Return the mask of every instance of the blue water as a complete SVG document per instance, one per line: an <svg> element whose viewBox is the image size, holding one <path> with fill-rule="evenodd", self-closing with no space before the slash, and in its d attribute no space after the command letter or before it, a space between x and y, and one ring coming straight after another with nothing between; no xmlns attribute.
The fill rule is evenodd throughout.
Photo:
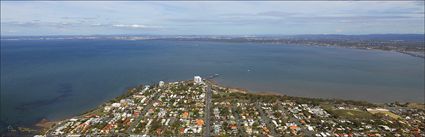
<svg viewBox="0 0 425 137"><path fill-rule="evenodd" d="M160 80L169 81L174 81L191 79L195 75L203 76L217 73L221 75L215 80L222 84L228 86L245 88L254 91L272 91L295 96L351 99L378 102L409 101L424 102L424 59L418 58L394 52L351 49L331 47L323 47L237 43L186 41L156 40L136 41L104 40L40 40L38 41L1 41L1 121L16 122L23 124L31 124L42 118L55 120L79 114L123 93L125 89L142 83L153 83Z"/></svg>

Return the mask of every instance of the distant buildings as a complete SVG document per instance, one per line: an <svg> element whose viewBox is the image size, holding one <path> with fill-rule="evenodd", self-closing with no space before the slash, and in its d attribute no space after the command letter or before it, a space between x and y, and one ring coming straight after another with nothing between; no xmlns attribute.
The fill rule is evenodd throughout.
<svg viewBox="0 0 425 137"><path fill-rule="evenodd" d="M202 84L203 82L201 77L199 76L194 76L194 80L195 84Z"/></svg>
<svg viewBox="0 0 425 137"><path fill-rule="evenodd" d="M161 88L164 84L164 81L159 81L159 85Z"/></svg>

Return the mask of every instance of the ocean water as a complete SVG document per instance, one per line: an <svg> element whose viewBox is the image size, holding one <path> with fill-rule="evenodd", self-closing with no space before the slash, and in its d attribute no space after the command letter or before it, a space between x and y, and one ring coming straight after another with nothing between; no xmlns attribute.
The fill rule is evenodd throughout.
<svg viewBox="0 0 425 137"><path fill-rule="evenodd" d="M424 59L394 52L327 47L261 44L255 43L236 43L193 41L152 40L132 41L110 40L44 40L28 41L1 41L1 121L23 124L32 124L42 118L56 120L77 115L97 106L103 102L122 94L127 88L142 84L152 84L161 80L170 82L175 81L192 79L194 75L206 76L217 73L221 75L214 80L225 86L246 88L254 92L271 91L294 96L349 99L376 102L411 101L424 102Z"/></svg>

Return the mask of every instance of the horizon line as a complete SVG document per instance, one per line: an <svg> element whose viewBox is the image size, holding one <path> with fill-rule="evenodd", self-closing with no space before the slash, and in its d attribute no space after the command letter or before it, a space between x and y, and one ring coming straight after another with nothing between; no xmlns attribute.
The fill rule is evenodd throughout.
<svg viewBox="0 0 425 137"><path fill-rule="evenodd" d="M320 34L316 33L317 34L78 34L74 35L68 34L48 35L0 35L0 37L40 37L59 36L292 36L311 35L333 35L352 36L356 36L375 35L425 35L425 33L379 33L359 34L348 34L328 33L330 34L324 33Z"/></svg>

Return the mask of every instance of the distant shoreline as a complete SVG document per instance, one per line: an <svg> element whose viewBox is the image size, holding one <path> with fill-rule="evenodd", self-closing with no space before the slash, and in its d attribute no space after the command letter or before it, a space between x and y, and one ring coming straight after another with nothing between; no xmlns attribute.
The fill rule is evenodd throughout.
<svg viewBox="0 0 425 137"><path fill-rule="evenodd" d="M350 45L346 46L343 41L336 39L300 39L289 39L285 38L281 39L273 39L269 40L267 36L266 39L255 39L253 40L248 37L247 38L243 37L216 38L202 37L188 36L184 38L175 37L167 36L116 36L113 35L109 36L2 36L1 40L11 41L28 40L121 40L125 41L142 40L166 40L189 41L204 41L219 42L242 43L250 43L273 44L275 45L288 44L300 46L309 46L332 47L336 47L358 49L367 50L390 51L396 52L420 58L425 59L425 54L423 42L422 43L422 49L415 49L405 50L402 46L398 47L393 45L386 45L370 46L363 46L361 41L356 44L360 45ZM350 44L356 43L356 40L353 42L345 43ZM327 44L327 40L332 41ZM416 41L412 43L418 44ZM411 52L413 52L419 53L417 54ZM390 41L384 41L387 42L392 42ZM262 38L261 36L257 38ZM319 40L322 41L315 42ZM338 43L340 41L343 43ZM407 44L412 44L411 42Z"/></svg>
<svg viewBox="0 0 425 137"><path fill-rule="evenodd" d="M373 50L369 52L371 53L370 54L375 54L376 56L371 56L379 58L383 57L387 57L387 55L391 57L403 58L405 60L412 60L415 62L421 61L401 54L396 51L389 51L392 52L391 54L383 53L387 51L382 51L382 52L378 49L366 49L367 50ZM310 45L306 45L302 46L298 46L303 50L309 49L320 51L329 51L334 50L339 51L350 51L351 53L351 50L343 50L342 48L346 48L348 47L334 46L330 46L327 50L325 46L324 48L326 49L321 49L319 46L321 45L314 45L309 47L314 47L312 48L307 48ZM270 94L275 94L284 95L279 93L279 92L288 94L293 95L299 95L297 94L292 94L288 92L292 92L291 91L285 92L286 87L280 87L283 90L277 90L277 92L261 92L259 93ZM234 70L238 72L242 72L242 74L247 74L246 69L242 68L242 70L238 65ZM354 49L356 48L352 48L353 52L362 53L360 54L366 53L368 54L370 53L366 51L360 51L365 49L358 48L359 50ZM296 45L286 44L289 46L293 46L293 48L291 47L282 49L298 49ZM251 44L253 45L257 48L261 48L261 47L256 45L267 45L274 46L270 44ZM34 118L36 119L32 121L38 121L42 118ZM234 44L237 45L252 45L250 44ZM254 70L251 72L256 72L255 68L248 68ZM186 42L189 43L193 43L197 44L197 42ZM357 58L354 56L359 56L355 54L353 55L354 57L352 58ZM21 42L24 43L32 43L31 41L29 42ZM210 42L205 42L206 46ZM37 46L33 44L28 46ZM254 89L254 92L249 92L255 94L256 94ZM241 49L245 48L242 46L240 46ZM394 96L395 99L399 98L396 96ZM220 45L220 41L219 43L214 45ZM227 48L223 46L223 50ZM378 56L382 54L386 56ZM274 85L274 86L278 87L280 86L278 85ZM341 54L342 57L346 54ZM32 126L33 122L32 122L27 125L31 124ZM222 70L220 68L219 71L214 72L218 72ZM239 83L238 81L234 81L234 82ZM227 43L223 43L224 46ZM232 46L232 43L228 45ZM266 50L269 47L265 47ZM232 76L236 78L238 77L236 76ZM362 93L358 95L362 96ZM112 98L113 96L109 97L107 98ZM294 92L299 92L295 90ZM314 48L315 46L317 48L315 49ZM341 48L340 50L336 49ZM241 67L243 67L246 65L244 64L243 63L244 66ZM278 45L275 47L279 47ZM270 88L266 88L264 89L268 89ZM66 39L65 42L63 43L66 43ZM391 100L387 101L390 102ZM304 47L306 47L305 48L301 48ZM264 79L267 80L267 79L268 78ZM273 86L269 86L272 87L274 87ZM255 89L255 88L256 87L252 88ZM272 49L274 48L269 48ZM192 63L195 64L197 63ZM247 66L250 67L252 66ZM263 81L266 82L268 81Z"/></svg>

